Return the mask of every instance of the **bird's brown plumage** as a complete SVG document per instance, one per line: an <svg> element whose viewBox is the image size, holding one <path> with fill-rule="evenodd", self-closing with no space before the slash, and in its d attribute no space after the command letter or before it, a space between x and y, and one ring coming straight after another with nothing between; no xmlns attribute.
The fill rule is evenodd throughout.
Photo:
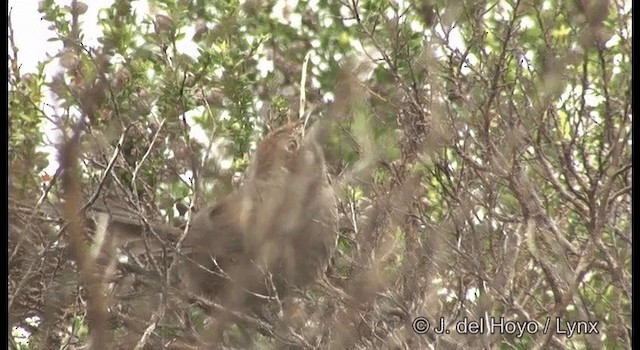
<svg viewBox="0 0 640 350"><path fill-rule="evenodd" d="M184 243L186 258L181 259L180 266L182 280L190 291L213 298L244 295L237 300L244 302L257 299L252 293L273 297L275 291L280 298L287 294L291 288L303 288L318 278L326 267L335 248L338 217L334 193L328 181L322 150L312 130L304 130L305 125L301 122L292 122L269 133L258 146L247 172L245 183L241 188L201 210L195 216ZM174 229L167 233L176 236L180 230Z"/></svg>
<svg viewBox="0 0 640 350"><path fill-rule="evenodd" d="M335 246L337 223L337 212L334 195L327 178L322 150L312 134L305 134L302 123L294 121L268 134L258 147L248 171L247 180L242 188L202 211L195 217L187 243L195 248L190 257L198 263L186 260L183 265L187 282L192 289L208 295L218 294L223 287L232 286L264 295L272 295L276 291L281 297L292 287L302 288L317 279L327 264Z"/></svg>

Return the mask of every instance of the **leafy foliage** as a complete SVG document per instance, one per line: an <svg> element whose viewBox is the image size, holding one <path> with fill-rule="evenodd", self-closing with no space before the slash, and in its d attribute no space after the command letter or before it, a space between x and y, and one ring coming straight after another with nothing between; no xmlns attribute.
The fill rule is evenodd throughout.
<svg viewBox="0 0 640 350"><path fill-rule="evenodd" d="M115 200L149 221L180 222L190 207L196 209L234 190L256 144L267 131L298 115L300 91L306 90L307 102L327 125L325 151L331 177L340 196L341 227L338 250L323 286L298 295L298 316L265 324L247 319L229 331L229 346L246 347L242 337L248 334L263 347L281 348L281 323L291 327L288 339L300 348L427 348L432 344L462 348L631 348L631 75L630 2L614 1L398 1L254 0L211 2L196 0L150 1L144 12L137 1L116 0L94 19L83 16L89 5L75 1L69 7L47 0L39 2L42 17L51 24L51 39L62 44L56 57L40 63L35 73L23 74L10 27L9 84L9 299L10 325L30 330L30 344L19 348L71 348L87 342L95 331L85 308L86 287L76 274L79 264L69 257L67 227L55 209L64 192L55 175L45 179L40 175L48 163L40 148L49 142L42 125L53 122L63 134L60 144L81 130L81 183L88 206ZM117 339L114 348L186 346L193 330L206 334L212 314L191 301L163 294L145 284L150 270L161 277L165 293L181 286L171 273L171 259L146 257L104 267L104 295ZM544 326L546 320L599 321L599 333L570 337L552 332L527 334L457 334L453 326L465 317L479 320L487 315ZM415 335L410 321L422 315L434 323L443 316L452 333ZM83 22L97 20L103 33L96 46L85 44ZM299 87L303 59L311 50L310 71L305 87ZM45 78L45 65L58 63L61 73ZM87 247L101 247L97 235L86 234ZM46 105L49 94L55 95L56 108ZM35 317L41 321L35 326L25 320ZM86 222L87 234L96 228Z"/></svg>

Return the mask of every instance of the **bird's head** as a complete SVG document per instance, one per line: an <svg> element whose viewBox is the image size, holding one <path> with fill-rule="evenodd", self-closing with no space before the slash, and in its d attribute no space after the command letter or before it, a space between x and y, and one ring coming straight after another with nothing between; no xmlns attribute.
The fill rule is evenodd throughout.
<svg viewBox="0 0 640 350"><path fill-rule="evenodd" d="M324 171L324 157L320 146L316 138L315 124L307 119L302 119L287 124L269 133L259 144L253 158L249 172L249 178L260 181L268 181L273 178L288 178L300 176L322 175Z"/></svg>

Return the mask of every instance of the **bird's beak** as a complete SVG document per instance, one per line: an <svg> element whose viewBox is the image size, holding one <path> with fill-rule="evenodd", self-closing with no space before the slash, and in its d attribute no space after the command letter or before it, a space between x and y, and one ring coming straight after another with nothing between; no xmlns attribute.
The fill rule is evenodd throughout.
<svg viewBox="0 0 640 350"><path fill-rule="evenodd" d="M311 128L319 118L319 114L318 113L314 113L316 109L312 108L306 112L303 120L303 124L302 135L304 139L304 137L307 131L311 129Z"/></svg>

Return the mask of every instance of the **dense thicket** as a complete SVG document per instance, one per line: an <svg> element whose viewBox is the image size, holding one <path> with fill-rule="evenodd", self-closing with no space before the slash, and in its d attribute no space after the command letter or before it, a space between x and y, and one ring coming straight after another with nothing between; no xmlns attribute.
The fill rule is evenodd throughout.
<svg viewBox="0 0 640 350"><path fill-rule="evenodd" d="M303 106L329 124L325 149L330 176L339 197L340 240L326 279L298 295L291 317L260 318L244 315L224 336L224 347L248 348L249 337L260 348L280 348L284 342L295 348L352 349L488 348L495 349L631 349L631 4L622 0L400 1L375 0L243 1L152 0L144 13L135 1L118 0L101 10L98 21L104 34L96 46L84 43L83 23L88 5L77 1L67 7L43 0L40 15L51 24L51 37L62 44L58 55L40 64L38 73L25 74L9 33L9 333L17 327L30 331L29 345L17 345L12 335L9 346L29 349L78 348L92 339L94 348L197 348L222 306L182 294L173 270L172 245L161 255L126 255L126 249L101 255L94 248L111 245L98 221L83 220L77 209L117 200L141 222L182 222L185 213L232 191L241 181L255 143L268 131L298 116L301 91L307 93ZM538 332L459 334L454 326L465 318L472 320L493 317L526 324ZM49 142L60 145L60 163L67 169L41 177L48 158L38 148ZM416 334L411 325L416 317L426 317L435 328L443 317L450 334ZM597 333L567 335L567 322L597 323ZM51 140L41 129L47 121L58 126L64 136ZM60 64L59 75L45 77L45 65ZM309 54L307 84L300 86L305 55Z"/></svg>

